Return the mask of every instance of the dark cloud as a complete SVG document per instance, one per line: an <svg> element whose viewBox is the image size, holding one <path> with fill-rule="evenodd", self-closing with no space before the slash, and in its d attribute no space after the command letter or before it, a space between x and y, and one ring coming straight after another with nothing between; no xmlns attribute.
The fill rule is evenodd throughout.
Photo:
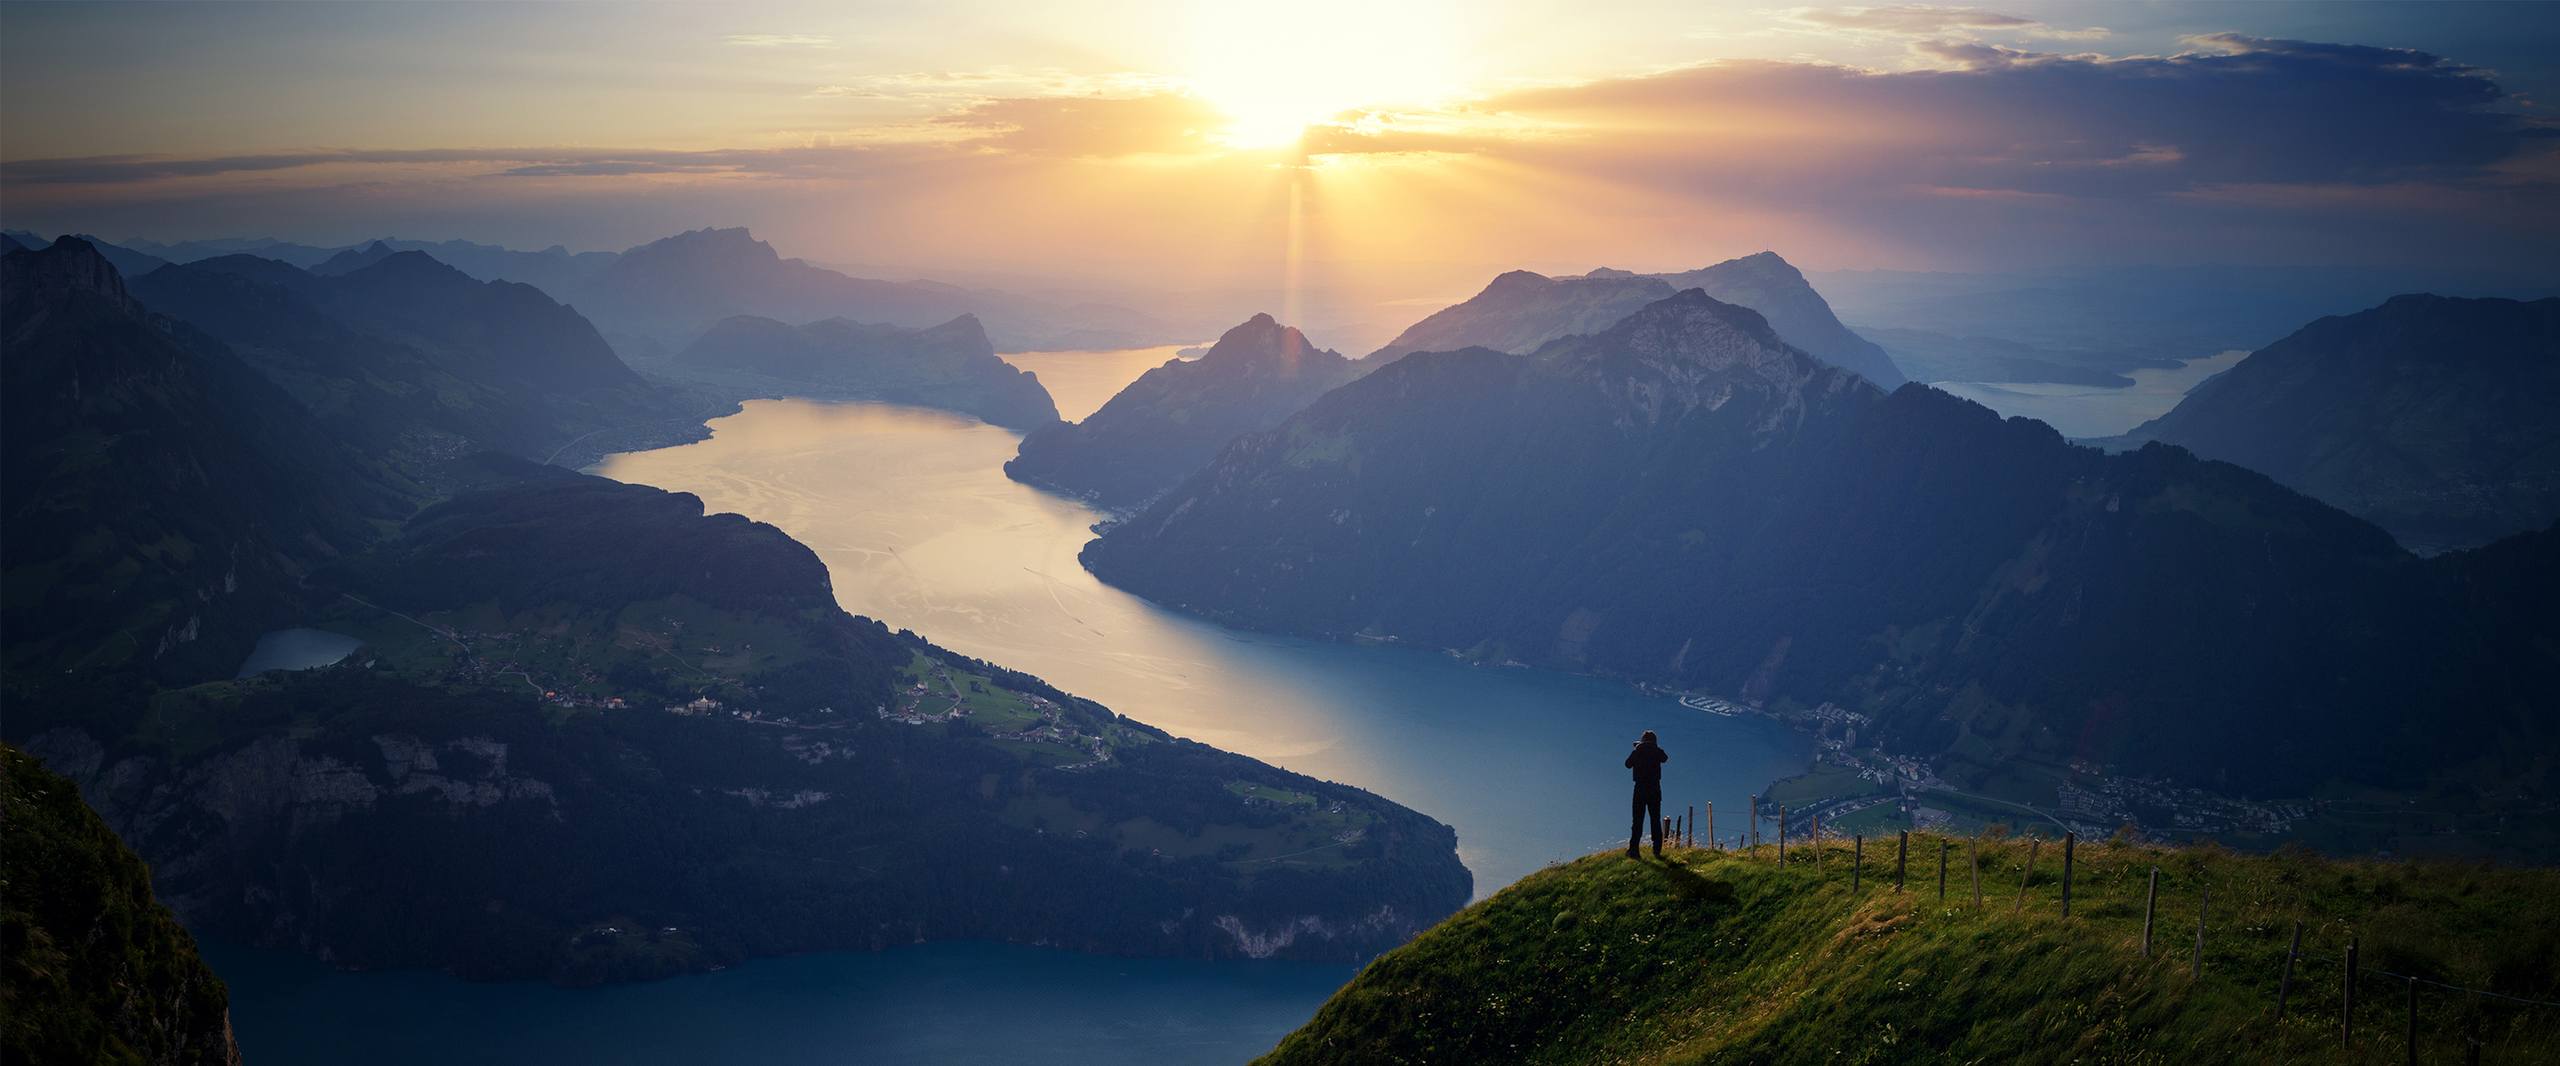
<svg viewBox="0 0 2560 1066"><path fill-rule="evenodd" d="M1872 190L1880 183L1951 189L2086 196L2144 195L2215 185L2258 183L2380 183L2471 178L2526 151L2541 132L2521 114L2500 109L2507 97L2488 73L2418 51L2214 35L2190 40L2198 50L2172 56L2119 58L2030 52L1971 42L1931 42L1922 48L1948 68L1894 73L1782 61L1722 63L1654 75L1516 93L1483 102L1484 113L1517 119L1519 129L1568 131L1561 136L1444 138L1444 150L1512 154L1655 176L1688 185ZM1326 131L1327 151L1412 151L1432 138L1353 127Z"/></svg>
<svg viewBox="0 0 2560 1066"><path fill-rule="evenodd" d="M1971 30L2020 31L2025 32L2048 31L2052 28L2034 19L1972 7L1911 4L1869 7L1831 8L1809 8L1790 13L1791 19L1823 28L1920 36L1936 36Z"/></svg>

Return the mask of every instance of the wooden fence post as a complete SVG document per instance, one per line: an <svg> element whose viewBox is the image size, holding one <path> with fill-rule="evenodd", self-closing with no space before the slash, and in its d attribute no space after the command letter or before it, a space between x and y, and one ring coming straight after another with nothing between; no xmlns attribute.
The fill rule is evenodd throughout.
<svg viewBox="0 0 2560 1066"><path fill-rule="evenodd" d="M2299 952L2303 924L2299 918L2293 921L2291 942L2284 963L2280 979L2276 1015L2277 1020L2281 1021L2286 1012L2289 998L2289 988Z"/></svg>
<svg viewBox="0 0 2560 1066"><path fill-rule="evenodd" d="M2200 979L2201 973L2202 953L2204 949L2207 913L2209 905L2209 885L2199 884L2199 913L2191 975L2191 979Z"/></svg>
<svg viewBox="0 0 2560 1066"><path fill-rule="evenodd" d="M1982 897L1979 847L1980 841L1980 833L1978 829L1974 837L1969 843L1969 851L1973 904L1978 911L1982 905Z"/></svg>
<svg viewBox="0 0 2560 1066"><path fill-rule="evenodd" d="M2147 958L2151 956L2159 870L2155 865L2149 873L2141 946L2141 954Z"/></svg>
<svg viewBox="0 0 2560 1066"><path fill-rule="evenodd" d="M2061 914L2066 918L2070 915L2071 907L2076 833L2067 832L2065 841L2064 866L2061 887Z"/></svg>
<svg viewBox="0 0 2560 1066"><path fill-rule="evenodd" d="M1895 872L1895 891L1900 892L1904 886L1909 832L1905 829L1899 833Z"/></svg>
<svg viewBox="0 0 2560 1066"><path fill-rule="evenodd" d="M2468 1066L2477 1066L2480 1061L2482 1042L2480 1035L2480 994L2475 991L2472 995L2466 1022L2466 1044L2465 1061Z"/></svg>
<svg viewBox="0 0 2560 1066"><path fill-rule="evenodd" d="M1711 850L1720 848L1720 844L1716 838L1714 824L1714 807L1713 802L1709 801L1706 806L1706 824L1709 846Z"/></svg>
<svg viewBox="0 0 2560 1066"><path fill-rule="evenodd" d="M2342 977L2341 1048L2351 1047L2358 952L2357 941L2352 938L2345 952L2345 960Z"/></svg>
<svg viewBox="0 0 2560 1066"><path fill-rule="evenodd" d="M1812 819L1811 840L1814 860L1818 867L1822 857L1821 841L1821 815L1817 812Z"/></svg>
<svg viewBox="0 0 2560 1066"><path fill-rule="evenodd" d="M1853 882L1852 887L1853 897L1858 892L1862 875L1863 834L1854 834L1853 839Z"/></svg>
<svg viewBox="0 0 2560 1066"><path fill-rule="evenodd" d="M1778 810L1779 829L1778 840L1778 861L1782 866L1785 861L1787 837L1787 811L1785 805L1779 805Z"/></svg>
<svg viewBox="0 0 2560 1066"><path fill-rule="evenodd" d="M2022 909L2024 899L2035 861L2037 853L2040 848L2040 838L2031 838L2030 849L2021 878L2020 888L2013 906L2013 912Z"/></svg>
<svg viewBox="0 0 2560 1066"><path fill-rule="evenodd" d="M1948 860L1948 853L1951 845L1942 838L1938 867L1938 901L1943 904L1946 893L1946 879Z"/></svg>
<svg viewBox="0 0 2560 1066"><path fill-rule="evenodd" d="M1746 833L1746 849L1756 852L1759 835L1759 796L1753 795L1750 799L1749 821Z"/></svg>
<svg viewBox="0 0 2560 1066"><path fill-rule="evenodd" d="M1685 834L1683 840L1683 847L1694 847L1696 820L1695 822L1696 810L1695 804L1687 805L1684 821Z"/></svg>
<svg viewBox="0 0 2560 1066"><path fill-rule="evenodd" d="M2415 1066L2418 1061L2417 1046L2417 979L2413 976L2407 979L2405 1040L2406 1054L2406 1062L2411 1066Z"/></svg>

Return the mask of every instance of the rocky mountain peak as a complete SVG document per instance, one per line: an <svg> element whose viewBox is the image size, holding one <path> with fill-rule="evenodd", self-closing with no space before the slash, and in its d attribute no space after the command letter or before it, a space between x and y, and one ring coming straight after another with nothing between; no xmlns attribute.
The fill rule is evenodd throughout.
<svg viewBox="0 0 2560 1066"><path fill-rule="evenodd" d="M132 304L121 274L94 245L77 237L64 236L44 248L9 253L0 263L5 263L5 288L12 299L43 299L73 292L86 292L103 296L123 306Z"/></svg>
<svg viewBox="0 0 2560 1066"><path fill-rule="evenodd" d="M1315 348L1298 328L1283 325L1267 313L1257 313L1251 318L1226 332L1200 360L1205 365L1232 363L1251 365L1278 364L1291 367L1310 354L1339 359L1338 353Z"/></svg>
<svg viewBox="0 0 2560 1066"><path fill-rule="evenodd" d="M1622 410L1621 425L1653 425L1692 410L1721 410L1741 396L1756 396L1754 428L1762 434L1799 421L1814 395L1852 389L1857 377L1828 366L1784 342L1757 311L1718 300L1695 288L1654 302L1598 334L1560 339L1540 349L1535 356L1559 364L1614 398Z"/></svg>

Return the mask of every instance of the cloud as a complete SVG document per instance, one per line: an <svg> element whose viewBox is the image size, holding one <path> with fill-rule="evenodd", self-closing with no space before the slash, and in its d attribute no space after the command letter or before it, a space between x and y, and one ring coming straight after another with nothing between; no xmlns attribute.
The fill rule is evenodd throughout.
<svg viewBox="0 0 2560 1066"><path fill-rule="evenodd" d="M1806 8L1784 13L1785 20L1812 28L1877 35L1924 37L1967 36L1981 32L1997 32L2044 38L2093 39L2110 35L2105 28L2065 29L2035 19L1973 7L1907 4L1874 7Z"/></svg>
<svg viewBox="0 0 2560 1066"><path fill-rule="evenodd" d="M747 33L727 35L724 39L725 43L735 46L763 48L831 48L836 43L831 36L823 35L790 33L782 34Z"/></svg>
<svg viewBox="0 0 2560 1066"><path fill-rule="evenodd" d="M315 168L461 167L507 177L615 177L654 174L728 174L791 177L829 176L848 168L931 148L911 142L878 141L854 144L694 150L600 149L569 147L397 150L327 150L188 158L123 155L0 162L0 182L25 185L117 186Z"/></svg>
<svg viewBox="0 0 2560 1066"><path fill-rule="evenodd" d="M971 71L915 71L860 75L813 88L808 95L824 98L886 99L954 103L972 103L999 98L1087 96L1127 97L1180 91L1182 80L1170 76L1137 72L1081 73L1052 67L1034 68L998 67Z"/></svg>
<svg viewBox="0 0 2560 1066"><path fill-rule="evenodd" d="M1101 157L1217 151L1214 135L1227 123L1225 117L1207 102L1183 93L1161 92L1138 96L1025 97L988 100L934 120L938 124L979 133L983 145L1036 155Z"/></svg>
<svg viewBox="0 0 2560 1066"><path fill-rule="evenodd" d="M1477 102L1470 111L1548 133L1524 140L1480 120L1476 136L1442 137L1442 150L1537 157L1543 164L1590 167L1690 186L1760 186L1782 180L1791 189L1873 189L1884 183L2090 196L2139 196L2213 184L2462 180L2529 150L2546 130L2503 105L2507 97L2488 73L2422 51L2216 35L2191 39L2192 51L2165 57L2058 56L1973 42L1933 41L1920 46L1941 68L1911 71L1874 71L1834 65L1763 61L1717 63L1644 76L1522 91ZM1347 127L1326 132L1327 151L1410 151L1430 138Z"/></svg>

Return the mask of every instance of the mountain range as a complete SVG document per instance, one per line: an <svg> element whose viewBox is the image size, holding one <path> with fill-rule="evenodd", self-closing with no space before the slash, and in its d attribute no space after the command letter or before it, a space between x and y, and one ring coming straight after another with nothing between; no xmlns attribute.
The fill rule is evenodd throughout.
<svg viewBox="0 0 2560 1066"><path fill-rule="evenodd" d="M371 523L403 513L400 482L339 447L292 398L213 338L143 308L108 261L83 240L69 238L0 258L0 458L0 499L5 499L8 536L0 549L0 575L11 589L0 618L8 635L4 659L12 671L129 671L163 679L204 677L237 664L310 566L363 545Z"/></svg>
<svg viewBox="0 0 2560 1066"><path fill-rule="evenodd" d="M316 415L295 393L326 397L317 368L292 391L260 373L293 376L272 351L247 361L213 334L147 308L95 248L75 238L0 258L0 342L5 342L6 653L0 733L69 778L148 863L163 900L197 930L346 964L578 983L663 976L757 956L958 938L1185 957L1365 958L1464 903L1471 887L1448 827L1373 795L1174 738L1025 676L844 613L815 554L768 525L705 512L698 498L589 477L490 450L449 456L432 479L406 478L354 417ZM283 319L275 344L326 328L355 348L313 341L300 355L347 357L334 388L403 396L379 369L409 365L524 395L601 379L607 392L635 381L570 310L523 286L474 282L414 252L396 252L329 278L251 256L188 264L170 282L206 286L196 311L227 332ZM361 642L332 666L233 678L258 635L285 626L318 626ZM212 314L224 292L242 301L231 319Z"/></svg>
<svg viewBox="0 0 2560 1066"><path fill-rule="evenodd" d="M1523 270L1504 273L1471 299L1429 315L1367 358L1377 364L1416 350L1448 351L1477 346L1524 355L1560 337L1598 332L1644 306L1685 289L1697 288L1720 300L1755 310L1790 344L1826 362L1859 374L1888 390L1906 380L1884 350L1845 327L1799 271L1777 254L1766 251L1691 271L1647 276L1603 267L1578 277L1552 278Z"/></svg>
<svg viewBox="0 0 2560 1066"><path fill-rule="evenodd" d="M574 439L609 428L674 421L698 406L640 379L581 315L527 284L479 281L418 251L392 252L376 244L377 255L350 253L308 271L277 261L237 253L156 269L130 285L143 304L211 334L293 394L333 431L425 478L436 463L471 450L494 449L539 459Z"/></svg>
<svg viewBox="0 0 2560 1066"><path fill-rule="evenodd" d="M1080 423L1054 423L1026 434L1015 457L1003 467L1010 478L1088 498L1107 508L1124 508L1145 502L1206 464L1230 439L1275 425L1326 392L1356 377L1364 368L1332 351L1316 348L1297 328L1281 325L1265 313L1229 330L1198 359L1173 359L1146 372Z"/></svg>
<svg viewBox="0 0 2560 1066"><path fill-rule="evenodd" d="M1036 376L1003 362L976 316L964 314L929 328L875 325L835 317L798 326L768 318L741 315L721 320L670 360L668 370L692 378L749 383L765 382L784 394L862 399L936 407L975 415L992 424L1029 431L1058 421L1054 402Z"/></svg>
<svg viewBox="0 0 2560 1066"><path fill-rule="evenodd" d="M2560 371L2560 297L2531 301L2406 295L2365 311L2317 320L2200 384L2167 413L2103 444L2130 448L2155 440L2251 468L2389 530L2405 544L2428 552L2472 546L2560 522Z"/></svg>
<svg viewBox="0 0 2560 1066"><path fill-rule="evenodd" d="M1125 307L1084 300L1064 300L922 280L894 281L855 277L801 260L784 258L744 228L707 228L674 235L617 252L570 252L558 246L532 252L461 240L431 241L385 238L339 247L321 247L267 239L177 242L127 241L119 252L182 263L232 254L250 254L329 274L332 259L349 268L393 251L421 251L476 278L531 284L590 318L626 358L644 363L662 360L723 319L739 315L767 317L797 324L832 318L915 328L930 327L966 313L978 316L1002 351L1121 348L1189 339L1181 329Z"/></svg>
<svg viewBox="0 0 2560 1066"><path fill-rule="evenodd" d="M1485 662L1524 661L1740 697L1782 708L1829 704L1873 723L1861 735L1928 759L1958 788L2006 788L2029 766L2081 763L2267 796L2349 782L2417 787L2461 766L2474 782L2546 776L2557 729L2544 694L2560 675L2549 611L2560 529L2433 561L2409 556L2385 532L2249 471L2160 445L2112 456L1920 385L1887 391L1786 344L1761 315L1690 290L1651 304L1601 333L1557 339L1527 358L1481 349L1409 355L1226 449L1205 469L1087 546L1082 559L1097 576L1149 598L1249 627L1447 648Z"/></svg>

